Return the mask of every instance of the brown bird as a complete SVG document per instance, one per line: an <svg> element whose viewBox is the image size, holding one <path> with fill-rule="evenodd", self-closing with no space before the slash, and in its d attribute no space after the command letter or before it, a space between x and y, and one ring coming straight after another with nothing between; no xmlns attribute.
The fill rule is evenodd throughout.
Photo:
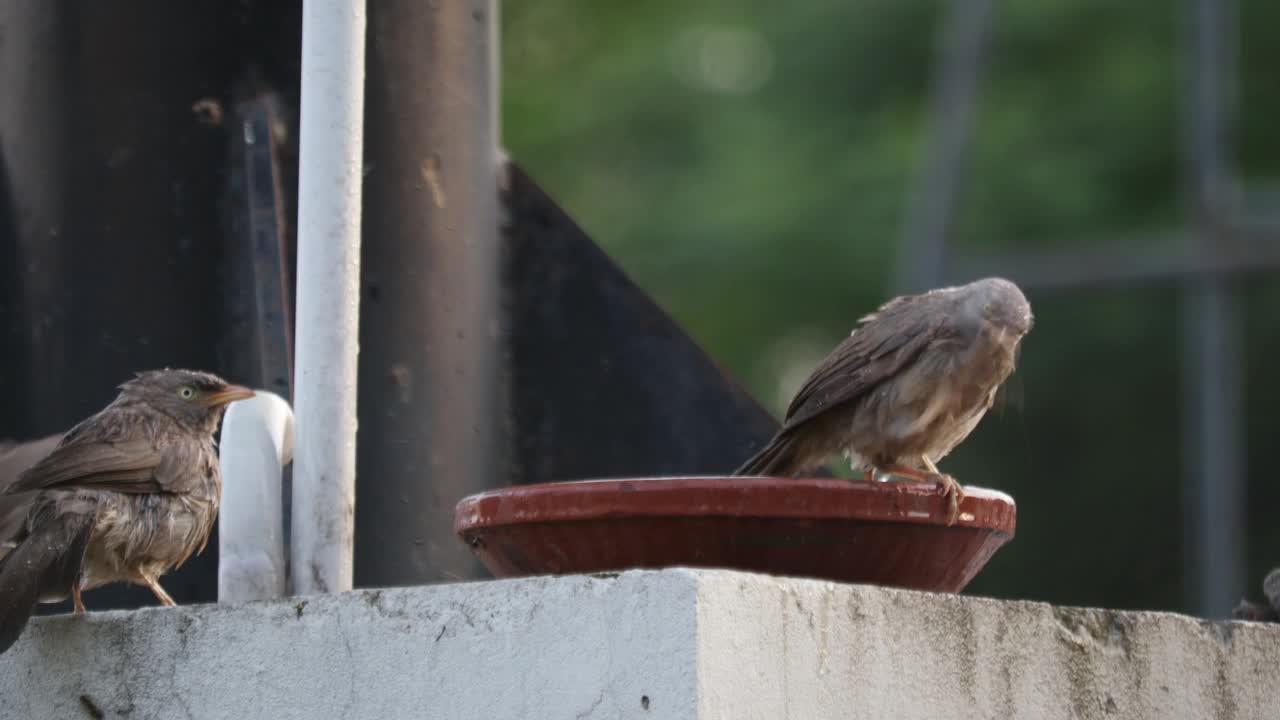
<svg viewBox="0 0 1280 720"><path fill-rule="evenodd" d="M939 493L949 499L949 525L957 519L963 491L953 477L940 473L935 465L969 435L992 404L997 390L1015 367L1021 340L1034 324L1029 303L1016 285L1001 278L986 278L964 286L935 289L922 294L894 298L860 320L859 327L826 358L803 385L788 408L783 427L767 445L735 471L735 475L798 476L815 469L836 453L845 453L854 469L864 471L869 480L876 471L909 479L937 483Z"/></svg>
<svg viewBox="0 0 1280 720"><path fill-rule="evenodd" d="M22 473L3 491L7 495L35 492L21 530L7 544L12 548L0 558L0 654L17 640L37 602L56 602L71 596L78 614L85 611L80 592L117 581L147 586L164 605L176 604L159 584L159 577L203 549L217 514L222 486L214 435L228 402L253 396L253 391L204 372L167 369L143 372L119 386L120 393L112 403L68 432L51 453Z"/></svg>

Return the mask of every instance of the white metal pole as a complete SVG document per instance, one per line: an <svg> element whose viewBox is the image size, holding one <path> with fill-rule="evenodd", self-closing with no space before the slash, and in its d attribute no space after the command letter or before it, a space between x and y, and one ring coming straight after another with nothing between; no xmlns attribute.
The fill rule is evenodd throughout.
<svg viewBox="0 0 1280 720"><path fill-rule="evenodd" d="M293 432L293 414L286 399L264 390L257 390L257 396L230 404L223 422L219 447L219 460L224 480L219 518L218 602L235 604L281 597L288 591L284 548L282 503L282 471L292 458Z"/></svg>
<svg viewBox="0 0 1280 720"><path fill-rule="evenodd" d="M293 485L291 561L294 593L304 594L350 590L353 580L357 373L366 17L365 0L304 0L303 10L299 194L295 392L296 434Z"/></svg>

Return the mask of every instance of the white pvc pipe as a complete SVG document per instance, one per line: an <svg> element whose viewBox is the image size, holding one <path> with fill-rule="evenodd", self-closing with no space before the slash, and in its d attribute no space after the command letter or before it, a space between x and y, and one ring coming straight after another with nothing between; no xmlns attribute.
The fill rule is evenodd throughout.
<svg viewBox="0 0 1280 720"><path fill-rule="evenodd" d="M219 453L223 482L219 519L218 602L239 603L283 597L287 592L287 578L284 551L282 506L282 471L292 458L293 442L293 414L286 399L264 390L258 390L255 397L231 403L222 425Z"/></svg>
<svg viewBox="0 0 1280 720"><path fill-rule="evenodd" d="M294 592L300 594L350 590L353 578L353 560L360 239L366 14L365 0L304 0L302 45L295 393L296 437L293 483L291 557Z"/></svg>

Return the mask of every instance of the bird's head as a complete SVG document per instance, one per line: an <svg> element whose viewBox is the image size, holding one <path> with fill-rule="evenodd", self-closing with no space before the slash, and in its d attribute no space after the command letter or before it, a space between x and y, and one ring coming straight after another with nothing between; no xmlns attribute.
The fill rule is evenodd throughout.
<svg viewBox="0 0 1280 720"><path fill-rule="evenodd" d="M1034 320L1029 302L1016 284L1002 278L992 277L978 280L965 287L967 304L976 310L993 331L1010 336L1017 342L1033 328Z"/></svg>
<svg viewBox="0 0 1280 720"><path fill-rule="evenodd" d="M234 401L254 396L254 391L246 387L232 384L213 374L201 370L167 369L137 372L134 378L120 385L120 402L140 402L162 412L188 428L213 434L228 404Z"/></svg>

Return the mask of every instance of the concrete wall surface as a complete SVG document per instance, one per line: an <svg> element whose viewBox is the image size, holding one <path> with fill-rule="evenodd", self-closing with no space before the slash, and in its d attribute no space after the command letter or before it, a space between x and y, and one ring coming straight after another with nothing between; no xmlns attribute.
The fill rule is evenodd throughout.
<svg viewBox="0 0 1280 720"><path fill-rule="evenodd" d="M698 616L699 720L867 718L882 719L1173 720L1280 720L1280 626L1237 622L1209 622L1175 614L1054 607L1045 603L1017 602L718 572L698 575Z"/></svg>
<svg viewBox="0 0 1280 720"><path fill-rule="evenodd" d="M642 718L647 719L1004 718L1280 718L1280 627L1246 623L1211 623L1171 614L1076 609L716 571L675 569L352 592L230 607L211 605L38 618L0 662L0 718L149 718L554 719Z"/></svg>

